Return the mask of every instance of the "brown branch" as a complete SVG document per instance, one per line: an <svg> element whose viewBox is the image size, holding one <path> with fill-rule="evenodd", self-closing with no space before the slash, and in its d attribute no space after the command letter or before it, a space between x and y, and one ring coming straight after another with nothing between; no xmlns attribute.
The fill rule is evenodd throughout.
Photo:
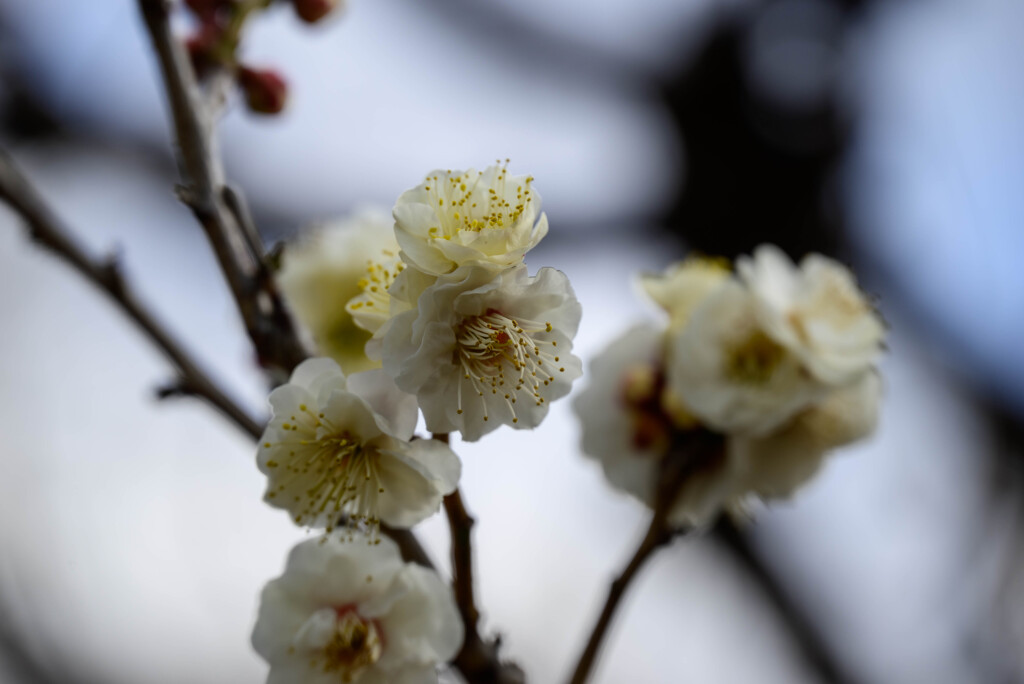
<svg viewBox="0 0 1024 684"><path fill-rule="evenodd" d="M137 0L157 55L166 90L179 152L179 170L183 184L178 195L190 207L207 234L260 359L264 365L289 372L307 357L267 266L263 247L240 193L225 184L219 160L213 153L212 121L206 109L197 82L182 45L174 36L169 23L170 0ZM497 656L497 642L484 643L477 634L474 620L471 630L467 628L467 643L472 643L472 670L466 670L457 658L455 665L472 683L498 682L512 684L524 681L518 667L499 663ZM413 533L385 528L385 532L398 542L406 559L431 567L429 559Z"/></svg>
<svg viewBox="0 0 1024 684"><path fill-rule="evenodd" d="M19 170L6 152L0 149L0 198L19 214L27 224L32 239L69 264L84 277L106 293L121 309L124 314L143 331L175 367L189 392L204 399L232 421L238 427L255 438L262 432L261 426L210 380L209 376L155 316L140 302L123 276L119 263L114 258L98 259L91 256L75 241L56 215Z"/></svg>
<svg viewBox="0 0 1024 684"><path fill-rule="evenodd" d="M500 638L489 640L482 638L478 630L479 615L474 596L472 545L471 531L475 521L465 508L460 491L456 490L444 498L444 506L448 520L451 540L452 578L453 591L465 632L463 645L453 662L467 680L484 684L521 684L526 681L524 672L514 663L502 662L499 654ZM449 440L448 434L436 434L432 437L447 444Z"/></svg>
<svg viewBox="0 0 1024 684"><path fill-rule="evenodd" d="M686 479L692 474L720 455L723 445L720 436L705 432L686 433L680 444L675 445L662 461L651 522L645 535L627 566L611 584L604 606L594 626L570 680L571 684L584 684L589 677L615 613L626 591L641 569L657 550L666 545L676 536L686 531L670 527L668 520L669 513Z"/></svg>
<svg viewBox="0 0 1024 684"><path fill-rule="evenodd" d="M171 0L137 0L157 56L168 100L177 146L181 184L178 194L200 223L215 253L261 363L266 367L288 372L306 358L306 353L263 259L262 246L240 194L226 186L220 159L215 153L212 116L205 102L183 46L173 33L169 20Z"/></svg>
<svg viewBox="0 0 1024 684"><path fill-rule="evenodd" d="M656 515L652 519L646 534L625 569L611 584L603 609L591 632L588 642L579 660L571 679L571 684L582 684L586 682L595 662L612 619L626 590L634 579L639 571L658 549L670 542L674 535L667 527L663 519Z"/></svg>

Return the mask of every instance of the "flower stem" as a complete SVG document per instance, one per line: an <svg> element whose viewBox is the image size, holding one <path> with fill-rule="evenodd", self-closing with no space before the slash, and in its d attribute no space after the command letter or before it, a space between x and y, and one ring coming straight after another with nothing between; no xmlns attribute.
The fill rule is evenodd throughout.
<svg viewBox="0 0 1024 684"><path fill-rule="evenodd" d="M0 201L7 203L24 219L34 240L74 268L81 275L106 293L129 319L152 341L176 369L179 377L171 389L161 391L161 395L186 394L201 397L218 410L241 430L254 438L258 438L263 426L216 384L208 373L149 308L141 302L123 274L118 261L113 258L100 259L88 254L5 152L0 149Z"/></svg>
<svg viewBox="0 0 1024 684"><path fill-rule="evenodd" d="M571 684L582 684L586 682L595 663L604 639L613 617L626 590L646 562L660 548L668 543L674 536L672 531L665 526L664 522L656 514L652 519L647 532L627 566L611 584L602 612L592 630L587 644L579 659L571 680Z"/></svg>
<svg viewBox="0 0 1024 684"><path fill-rule="evenodd" d="M526 676L516 664L501 662L499 658L499 639L485 640L478 631L479 614L474 595L472 544L471 532L475 521L466 509L460 491L457 489L444 498L444 506L449 524L451 540L452 572L452 588L465 631L463 645L453 662L469 682L504 684L523 684ZM448 444L449 439L446 433L433 434L434 439Z"/></svg>
<svg viewBox="0 0 1024 684"><path fill-rule="evenodd" d="M626 590L636 577L639 571L658 549L668 544L674 537L685 533L686 529L676 528L669 524L669 515L683 486L689 477L723 454L724 443L720 435L704 431L693 431L682 434L661 461L656 488L654 510L648 530L629 563L619 576L612 582L602 612L592 630L586 646L578 661L569 683L582 684L586 682L595 663L610 624Z"/></svg>

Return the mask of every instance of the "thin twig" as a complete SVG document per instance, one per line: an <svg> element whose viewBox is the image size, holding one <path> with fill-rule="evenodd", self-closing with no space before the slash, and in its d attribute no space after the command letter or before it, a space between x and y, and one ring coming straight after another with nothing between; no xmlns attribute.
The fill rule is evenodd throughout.
<svg viewBox="0 0 1024 684"><path fill-rule="evenodd" d="M210 380L209 376L147 307L141 303L123 275L119 264L115 258L97 259L91 256L75 241L56 215L20 171L7 153L0 149L0 198L12 207L27 223L32 238L55 255L67 262L84 277L105 292L121 309L154 343L178 371L183 386L188 388L188 392L206 400L246 433L258 438L262 430L261 426Z"/></svg>
<svg viewBox="0 0 1024 684"><path fill-rule="evenodd" d="M600 615L593 628L587 644L579 660L571 679L571 684L582 684L587 681L613 617L625 592L639 571L658 549L667 544L673 538L673 534L658 516L653 516L646 534L626 567L618 577L611 583L607 598Z"/></svg>
<svg viewBox="0 0 1024 684"><path fill-rule="evenodd" d="M682 534L686 531L674 528L668 522L669 514L682 486L690 475L704 467L712 460L720 457L723 446L719 436L705 432L684 433L680 442L671 449L662 461L659 474L653 514L646 534L626 567L611 584L604 606L594 626L570 680L571 684L584 684L589 677L615 613L626 591L641 569L657 550L666 545L677 535Z"/></svg>
<svg viewBox="0 0 1024 684"><path fill-rule="evenodd" d="M459 488L444 498L444 507L447 515L451 537L451 545L453 576L453 587L456 600L465 625L475 632L479 618L479 612L475 605L473 572L471 532L476 520L466 511Z"/></svg>
<svg viewBox="0 0 1024 684"><path fill-rule="evenodd" d="M307 356L263 259L262 246L240 194L226 186L221 162L215 151L212 116L204 100L182 43L174 36L169 19L172 4L167 0L137 0L157 56L167 95L178 151L179 171L182 183L178 195L191 209L207 235L261 362L264 366L288 373Z"/></svg>
<svg viewBox="0 0 1024 684"><path fill-rule="evenodd" d="M472 545L471 533L475 521L465 508L460 491L456 490L444 498L444 506L448 520L451 540L452 578L453 591L465 632L463 645L453 662L468 681L495 684L520 684L525 682L525 674L516 664L501 661L499 655L500 639L484 640L478 630L479 615L474 596ZM433 434L434 439L447 443L450 437L446 434Z"/></svg>

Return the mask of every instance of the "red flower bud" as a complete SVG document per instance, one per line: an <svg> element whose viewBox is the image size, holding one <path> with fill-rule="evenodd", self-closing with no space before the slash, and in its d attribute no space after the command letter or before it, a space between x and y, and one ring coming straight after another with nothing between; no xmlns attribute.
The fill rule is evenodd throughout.
<svg viewBox="0 0 1024 684"><path fill-rule="evenodd" d="M282 111L287 101L287 85L283 78L274 70L258 70L242 67L238 74L238 82L243 90L248 107L254 112L265 114L276 114Z"/></svg>
<svg viewBox="0 0 1024 684"><path fill-rule="evenodd" d="M217 40L217 33L208 27L202 27L198 32L187 39L185 43L189 58L196 76L201 79L216 66L218 60L212 52Z"/></svg>
<svg viewBox="0 0 1024 684"><path fill-rule="evenodd" d="M297 14L303 20L308 23L315 23L333 11L338 4L338 0L292 0Z"/></svg>

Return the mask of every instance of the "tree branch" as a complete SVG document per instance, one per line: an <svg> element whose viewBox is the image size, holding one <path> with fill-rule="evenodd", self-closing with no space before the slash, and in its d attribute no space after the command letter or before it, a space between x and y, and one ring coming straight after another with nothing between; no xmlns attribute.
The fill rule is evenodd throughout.
<svg viewBox="0 0 1024 684"><path fill-rule="evenodd" d="M263 431L259 423L215 385L208 375L155 316L138 299L122 274L119 264L115 258L97 259L92 257L74 240L55 214L19 170L6 152L0 149L0 197L27 222L32 239L69 264L84 277L106 293L121 309L124 314L148 336L179 372L181 386L188 388L188 392L204 399L241 429L255 438Z"/></svg>
<svg viewBox="0 0 1024 684"><path fill-rule="evenodd" d="M662 461L658 478L654 509L648 530L625 569L611 584L605 603L591 633L570 680L570 684L583 684L588 680L616 611L626 591L641 569L657 550L666 545L676 536L685 533L685 530L675 529L668 522L669 513L686 479L719 455L724 447L720 436L707 432L700 431L684 434L679 444L674 445Z"/></svg>
<svg viewBox="0 0 1024 684"><path fill-rule="evenodd" d="M646 534L625 569L611 584L605 603L598 619L593 628L587 644L579 659L570 684L584 684L587 680L595 662L612 619L626 590L635 578L638 572L657 550L669 543L674 536L672 531L668 529L663 518L654 515Z"/></svg>
<svg viewBox="0 0 1024 684"><path fill-rule="evenodd" d="M289 372L307 357L274 283L272 273L266 264L263 246L240 193L225 184L219 159L214 155L213 126L183 47L174 36L169 23L170 0L137 0L157 55L166 90L179 151L179 171L184 185L179 190L179 197L190 207L207 234L262 364ZM453 663L471 683L519 684L525 679L515 665L503 665L497 659L497 642L485 644L476 633L475 620L467 631L467 639L473 659ZM397 541L406 559L431 567L429 559L412 532L384 528L384 532ZM471 574L464 574L470 583L471 592Z"/></svg>
<svg viewBox="0 0 1024 684"><path fill-rule="evenodd" d="M514 663L501 662L499 654L500 638L484 640L478 630L479 615L474 596L474 587L471 531L475 521L465 508L460 491L456 490L444 498L444 506L448 520L451 540L452 578L453 591L465 632L463 646L452 662L469 681L490 684L522 684L525 680L525 673ZM446 433L433 434L434 439L449 444L449 437Z"/></svg>
<svg viewBox="0 0 1024 684"><path fill-rule="evenodd" d="M266 367L288 373L307 356L263 258L262 245L240 193L225 185L223 169L215 150L212 116L206 105L182 44L174 35L169 20L171 5L170 0L137 0L157 56L168 100L178 151L179 172L182 184L178 190L179 197L192 211L203 228L215 253L261 363Z"/></svg>

